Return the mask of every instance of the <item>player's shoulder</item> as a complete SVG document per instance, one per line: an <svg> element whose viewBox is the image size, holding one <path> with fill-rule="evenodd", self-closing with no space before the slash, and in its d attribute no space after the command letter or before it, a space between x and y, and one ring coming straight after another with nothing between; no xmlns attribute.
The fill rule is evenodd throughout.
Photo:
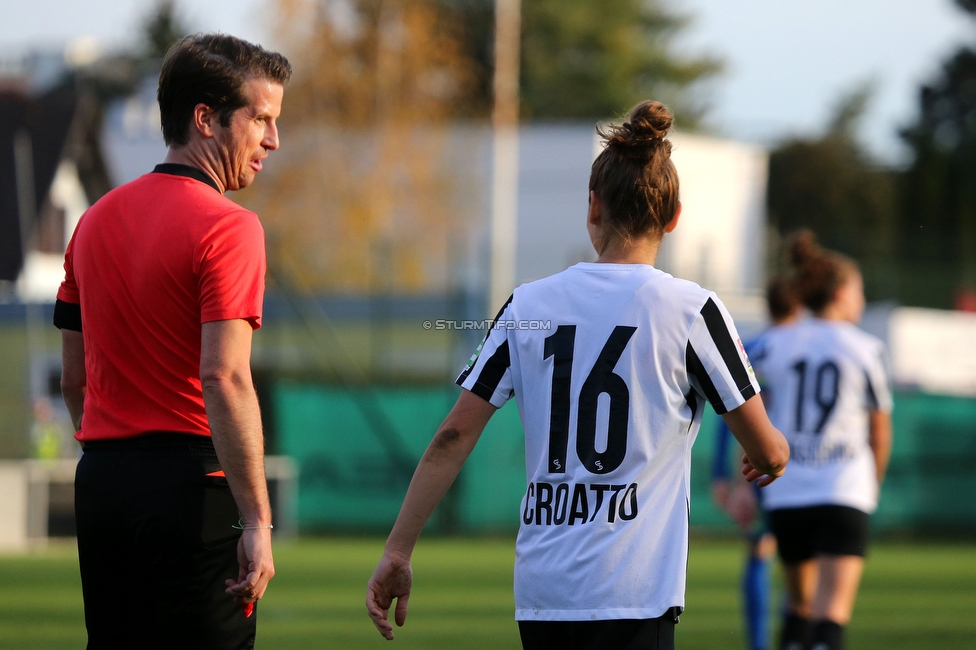
<svg viewBox="0 0 976 650"><path fill-rule="evenodd" d="M667 273L662 272L654 278L656 282L647 284L648 289L652 288L662 293L671 296L674 300L692 303L704 304L710 298L718 302L717 294L713 291L709 290L690 280L675 277Z"/></svg>
<svg viewBox="0 0 976 650"><path fill-rule="evenodd" d="M853 354L870 358L874 358L885 352L886 347L883 341L875 335L865 331L853 323L846 322L838 323L838 333L843 341Z"/></svg>
<svg viewBox="0 0 976 650"><path fill-rule="evenodd" d="M805 329L809 324L809 319L801 319L799 320L776 324L772 324L753 339L753 342L757 344L764 344L803 335Z"/></svg>
<svg viewBox="0 0 976 650"><path fill-rule="evenodd" d="M775 355L781 350L796 350L806 345L811 338L815 338L815 334L811 330L811 320L807 318L794 321L771 325L745 345L750 358L761 356Z"/></svg>
<svg viewBox="0 0 976 650"><path fill-rule="evenodd" d="M795 323L787 323L789 324L772 325L761 332L757 335L743 343L746 353L753 362L761 361L769 354L770 350L774 350L779 345L781 341L791 336L791 330L795 325Z"/></svg>
<svg viewBox="0 0 976 650"><path fill-rule="evenodd" d="M612 293L640 298L641 302L661 313L697 314L709 300L721 304L716 294L691 281L677 278L651 265L636 264L588 263L579 263L553 275L521 285L514 294L515 303L540 300L569 291L580 293L590 291L599 293L609 299Z"/></svg>
<svg viewBox="0 0 976 650"><path fill-rule="evenodd" d="M675 277L665 272L655 269L656 273L647 275L646 280L637 290L637 294L643 297L650 306L676 314L680 314L687 319L694 319L699 315L706 304L711 302L724 310L724 306L715 292L705 288L692 281Z"/></svg>

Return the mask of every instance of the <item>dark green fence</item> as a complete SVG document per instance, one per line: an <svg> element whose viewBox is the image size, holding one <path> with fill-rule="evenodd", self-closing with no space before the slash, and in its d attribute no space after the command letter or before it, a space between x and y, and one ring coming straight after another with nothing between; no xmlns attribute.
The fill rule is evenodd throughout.
<svg viewBox="0 0 976 650"><path fill-rule="evenodd" d="M415 466L437 428L457 398L458 390L451 387L421 388L344 389L319 385L280 383L274 390L278 452L295 457L300 469L298 516L303 530L388 530L394 521ZM517 411L513 403L494 415L455 486L435 515L435 525L442 530L472 531L511 530L518 525L518 506L525 484L523 438Z"/></svg>
<svg viewBox="0 0 976 650"><path fill-rule="evenodd" d="M352 389L307 383L280 382L273 388L277 451L294 457L300 466L298 517L303 530L387 531L394 520L416 462L456 398L459 390L453 387L402 388L374 387ZM874 525L878 529L976 530L976 400L904 393L896 398L895 441L891 465ZM515 530L519 520L519 503L525 486L523 436L515 404L511 401L492 419L452 491L436 513L433 525L442 531L482 532ZM711 504L709 474L716 416L708 410L693 452L691 525L711 529L731 529L728 519Z"/></svg>

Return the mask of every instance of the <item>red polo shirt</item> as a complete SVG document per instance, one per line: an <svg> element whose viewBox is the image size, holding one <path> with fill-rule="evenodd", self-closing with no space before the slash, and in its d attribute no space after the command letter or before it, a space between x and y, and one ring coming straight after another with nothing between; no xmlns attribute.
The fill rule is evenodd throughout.
<svg viewBox="0 0 976 650"><path fill-rule="evenodd" d="M155 171L110 192L89 209L80 220L65 254L65 277L58 294L59 301L80 305L87 379L82 430L75 436L80 440L125 438L156 430L210 436L200 380L201 324L209 321L246 319L254 329L260 327L266 266L263 229L257 217L218 192L213 181L197 170L180 165L159 165Z"/></svg>

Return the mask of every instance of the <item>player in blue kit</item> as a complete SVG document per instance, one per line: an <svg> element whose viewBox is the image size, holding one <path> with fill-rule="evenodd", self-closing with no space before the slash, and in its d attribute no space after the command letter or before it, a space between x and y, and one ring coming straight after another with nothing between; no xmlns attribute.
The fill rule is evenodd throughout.
<svg viewBox="0 0 976 650"><path fill-rule="evenodd" d="M765 524L762 512L761 490L731 475L728 458L732 435L725 421L720 419L717 427L712 472L712 489L714 501L733 518L745 537L748 547L747 560L743 571L741 587L748 646L750 650L766 650L769 646L769 605L770 599L769 562L776 550L775 539ZM767 286L766 295L767 306L773 327L785 325L799 319L802 308L790 278L782 276L772 280ZM756 353L756 340L744 344L748 356L755 361ZM762 376L757 375L764 392L764 400L768 390Z"/></svg>
<svg viewBox="0 0 976 650"><path fill-rule="evenodd" d="M663 236L677 226L680 210L677 172L670 158L671 113L663 104L647 101L633 108L627 121L603 133L607 146L592 165L586 226L599 259L517 288L456 383L465 388L421 459L384 552L367 588L367 609L381 635L394 638L388 612L396 599L395 622L403 625L412 584L411 553L428 518L451 485L494 411L515 397L525 432L526 487L517 542L514 585L516 612L523 648L667 650L674 647L674 625L684 605L690 489L690 454L706 401L726 419L748 458L742 471L762 486L780 477L789 455L786 442L766 416L755 377L727 311L714 293L652 267ZM550 322L547 330L517 327L534 321Z"/></svg>

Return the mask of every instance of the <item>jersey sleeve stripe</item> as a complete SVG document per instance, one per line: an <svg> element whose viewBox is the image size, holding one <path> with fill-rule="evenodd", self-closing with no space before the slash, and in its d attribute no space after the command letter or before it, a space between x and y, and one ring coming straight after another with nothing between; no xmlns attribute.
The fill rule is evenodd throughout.
<svg viewBox="0 0 976 650"><path fill-rule="evenodd" d="M471 392L490 402L499 384L510 365L509 341L505 340L498 347L486 362L471 388Z"/></svg>
<svg viewBox="0 0 976 650"><path fill-rule="evenodd" d="M750 378L720 310L713 300L709 298L701 309L701 313L709 333L732 377L738 389L744 396L748 389L752 389L753 394L755 394Z"/></svg>
<svg viewBox="0 0 976 650"><path fill-rule="evenodd" d="M473 369L481 350L486 343L494 328L495 323L499 321L509 306L512 302L514 296L513 292L492 320L487 332L481 343L467 366L455 380L456 385L463 385L463 384Z"/></svg>
<svg viewBox="0 0 976 650"><path fill-rule="evenodd" d="M491 325L489 329L490 330L494 327L495 323L499 321L509 306L513 302L514 293L509 296L509 297L502 307L501 307L492 321Z"/></svg>
<svg viewBox="0 0 976 650"><path fill-rule="evenodd" d="M689 341L686 347L686 363L689 374L698 382L700 389L704 396L713 407L716 413L720 415L728 412L723 401L700 359Z"/></svg>
<svg viewBox="0 0 976 650"><path fill-rule="evenodd" d="M458 386L463 385L473 369L476 361L476 355L469 362L469 363L456 379L455 382ZM481 344L484 345L484 340Z"/></svg>

